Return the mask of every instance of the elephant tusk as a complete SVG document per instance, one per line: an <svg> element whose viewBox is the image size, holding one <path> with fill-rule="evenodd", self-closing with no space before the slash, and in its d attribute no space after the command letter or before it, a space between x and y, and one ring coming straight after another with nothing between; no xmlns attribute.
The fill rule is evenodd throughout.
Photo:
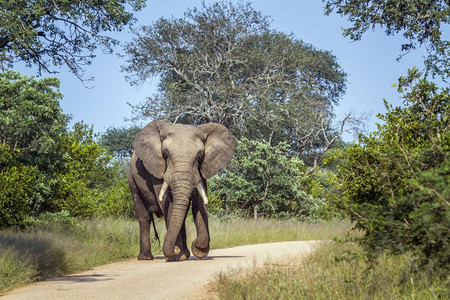
<svg viewBox="0 0 450 300"><path fill-rule="evenodd" d="M208 200L207 195L203 186L202 182L199 182L198 186L197 184L197 189L200 195L203 200L204 204L206 205L208 204Z"/></svg>
<svg viewBox="0 0 450 300"><path fill-rule="evenodd" d="M167 190L168 186L167 182L165 181L164 180L163 186L161 188L158 198L158 199L161 203L164 199L164 196Z"/></svg>

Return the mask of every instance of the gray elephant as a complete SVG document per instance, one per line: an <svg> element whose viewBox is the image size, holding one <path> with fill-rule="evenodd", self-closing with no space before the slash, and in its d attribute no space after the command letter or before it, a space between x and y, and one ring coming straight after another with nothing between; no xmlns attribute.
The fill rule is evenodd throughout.
<svg viewBox="0 0 450 300"><path fill-rule="evenodd" d="M129 173L129 184L133 199L135 212L139 223L140 233L140 251L137 259L144 260L153 260L150 243L150 224L154 224L153 213L158 217L164 217L167 229L163 244L163 252L167 261L179 261L188 259L190 255L187 245L186 238L185 220L190 204L192 209L197 235L191 246L191 250L196 257L203 258L208 255L210 240L207 215L207 208L206 179L211 177L229 164L237 144L236 140L226 127L220 124L213 123L200 125L196 127L188 125L172 124L157 120L151 122L139 132L133 143L134 151L132 155Z"/></svg>

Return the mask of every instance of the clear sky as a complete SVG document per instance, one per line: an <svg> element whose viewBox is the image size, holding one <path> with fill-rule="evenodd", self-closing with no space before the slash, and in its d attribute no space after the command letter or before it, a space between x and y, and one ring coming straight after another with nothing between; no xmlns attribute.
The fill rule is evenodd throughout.
<svg viewBox="0 0 450 300"><path fill-rule="evenodd" d="M293 33L295 37L320 49L331 51L337 58L339 64L348 75L347 90L336 110L338 118L351 111L357 114L368 112L373 115L367 122L369 131L375 130L376 114L384 112L383 97L395 106L401 105L402 102L396 89L390 86L401 76L405 75L408 69L414 66L423 67L424 49L419 49L410 53L397 62L403 40L401 35L388 37L381 28L366 33L360 41L354 42L342 36L341 28L348 26L346 19L336 14L324 16L324 3L320 0L254 0L252 6L272 19L272 28L287 33ZM109 55L98 53L91 66L86 69L86 77L94 76L95 80L87 84L93 87L88 89L72 74L63 67L56 76L61 80L61 91L64 96L61 105L64 113L72 115L74 122L83 121L88 124L93 124L95 132L104 132L108 127L130 125L123 119L131 116L131 109L127 103L136 104L145 100L146 96L152 95L156 91L157 77L139 87L129 85L125 80L125 74L120 72L120 67L125 61L116 55ZM201 6L202 0L149 0L145 9L135 15L140 25L148 25L162 17L182 17L187 8ZM123 43L131 40L132 36L128 29L120 33L113 35ZM16 70L26 74L36 74L34 69L20 67ZM345 140L351 140L352 136L346 136ZM120 53L121 47L114 49ZM214 1L204 1L209 3Z"/></svg>

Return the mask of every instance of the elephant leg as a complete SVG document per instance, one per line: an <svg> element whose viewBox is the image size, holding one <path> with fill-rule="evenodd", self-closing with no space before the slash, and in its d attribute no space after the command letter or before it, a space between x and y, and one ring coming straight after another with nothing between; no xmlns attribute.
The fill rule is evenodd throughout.
<svg viewBox="0 0 450 300"><path fill-rule="evenodd" d="M165 259L168 261L182 261L187 260L190 256L190 252L187 246L187 242L186 227L184 222L176 241L175 246L180 250L179 254L169 259ZM166 201L164 212L165 218L166 228L169 228L172 210L173 205L171 201Z"/></svg>
<svg viewBox="0 0 450 300"><path fill-rule="evenodd" d="M152 212L149 212L142 199L137 189L134 181L130 183L130 191L131 189L134 205L135 213L138 220L140 232L140 251L138 256L138 260L153 260L154 258L151 252L150 235L150 225L153 220Z"/></svg>
<svg viewBox="0 0 450 300"><path fill-rule="evenodd" d="M197 191L193 194L192 205L192 211L194 219L197 234L197 238L192 242L191 249L194 255L199 258L203 258L207 256L209 252L210 248L210 240L208 222L207 213L207 209L202 200L198 195Z"/></svg>
<svg viewBox="0 0 450 300"><path fill-rule="evenodd" d="M154 256L152 255L151 250L150 238L149 237L150 233L151 215L150 218L138 218L140 231L140 251L138 256L138 260L153 260Z"/></svg>

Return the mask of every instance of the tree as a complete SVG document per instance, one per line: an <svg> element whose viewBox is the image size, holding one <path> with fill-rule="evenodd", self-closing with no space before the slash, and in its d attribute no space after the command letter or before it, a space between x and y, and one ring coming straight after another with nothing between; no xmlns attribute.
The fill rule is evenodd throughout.
<svg viewBox="0 0 450 300"><path fill-rule="evenodd" d="M399 79L399 92L404 93L404 107L392 107L386 103L387 113L378 117L384 122L378 125L378 130L369 136L362 136L360 142L337 154L336 158L342 161L336 172L337 184L343 193L338 201L339 205L347 212L357 229L362 230L365 234L361 241L370 257L374 257L386 251L396 254L411 255L418 269L427 273L434 273L447 277L450 265L450 256L448 251L450 235L450 149L449 88L439 90L435 84L424 79L416 68L409 71L408 76Z"/></svg>
<svg viewBox="0 0 450 300"><path fill-rule="evenodd" d="M61 148L60 136L66 133L66 127L69 117L63 114L58 102L62 97L58 90L59 82L56 78L48 78L39 80L21 75L15 72L0 73L0 146L4 151L5 156L0 166L0 170L4 176L18 179L4 181L1 191L2 197L8 198L8 203L14 203L18 206L26 200L27 208L32 212L40 211L51 198L56 185L56 181L52 174L63 166L64 162L63 155ZM17 185L15 187L7 186L9 184Z"/></svg>
<svg viewBox="0 0 450 300"><path fill-rule="evenodd" d="M130 127L111 127L106 130L106 132L101 135L101 144L109 149L110 152L113 153L116 158L122 158L131 157L133 151L132 144L134 139L141 128L137 126L132 126Z"/></svg>
<svg viewBox="0 0 450 300"><path fill-rule="evenodd" d="M0 73L0 227L16 226L25 227L33 217L48 212L68 211L71 215L85 217L96 215L129 215L131 211L129 193L125 178L118 175L120 171L107 150L94 140L93 129L84 124L77 123L71 131L67 131L68 116L62 113L59 102L62 97L58 89L60 83L55 77L37 80L32 77L22 76L14 72Z"/></svg>
<svg viewBox="0 0 450 300"><path fill-rule="evenodd" d="M242 138L239 143L230 165L222 175L213 178L209 184L215 211L220 213L220 208L228 213L232 211L243 216L252 215L256 220L259 215L276 218L294 217L303 220L314 221L318 219L318 212L323 200L315 199L303 191L302 186L305 166L301 160L288 154L289 148L286 142L271 147L268 143ZM220 202L220 207L213 201Z"/></svg>
<svg viewBox="0 0 450 300"><path fill-rule="evenodd" d="M439 74L444 78L449 76L450 64L450 42L443 37L443 33L444 25L448 25L450 17L449 1L439 0L426 1L416 0L411 0L407 1L397 0L370 1L366 0L324 0L326 3L326 14L329 14L335 10L339 14L347 16L349 21L354 24L350 27L343 30L343 35L349 37L353 40L360 40L363 34L371 28L373 29L378 25L385 28L386 35L393 35L401 32L403 36L408 42L402 45L402 51L407 53L419 46L425 46L429 55L425 61L427 69L434 74Z"/></svg>
<svg viewBox="0 0 450 300"><path fill-rule="evenodd" d="M37 168L33 166L25 166L17 162L16 158L20 151L12 151L8 145L4 144L0 144L0 228L11 226L25 227L27 220L32 211L30 200L35 198L36 188L40 184L36 184L40 177Z"/></svg>
<svg viewBox="0 0 450 300"><path fill-rule="evenodd" d="M76 123L70 131L65 135L61 137L63 146L62 150L65 158L63 167L55 174L58 179L58 187L55 192L54 197L54 210L58 211L63 210L68 211L72 216L91 217L98 213L97 211L102 201L105 201L103 193L116 184L116 178L119 178L118 170L114 165L112 156L108 153L107 149L95 141L92 127L82 123ZM120 193L119 188L115 192Z"/></svg>
<svg viewBox="0 0 450 300"><path fill-rule="evenodd" d="M32 77L23 76L16 72L8 72L0 73L0 144L7 145L14 151L19 151L20 154L18 159L27 164L32 165L37 165L42 169L54 169L61 160L59 138L65 132L69 117L63 113L59 105L59 100L63 97L59 91L59 81L55 78L48 78L37 80Z"/></svg>
<svg viewBox="0 0 450 300"><path fill-rule="evenodd" d="M0 6L0 63L5 64L11 68L16 61L24 61L28 66L37 65L39 74L43 71L55 74L50 65L58 66L65 65L81 80L84 72L83 66L90 64L94 54L94 50L99 46L104 52L111 52L113 47L118 41L101 33L109 31L120 31L126 25L133 21L133 15L127 11L127 6L137 11L143 8L145 0L115 0L109 1L83 0L56 0L52 1L42 0L2 0Z"/></svg>
<svg viewBox="0 0 450 300"><path fill-rule="evenodd" d="M141 84L150 77L160 75L159 92L135 109L140 117L158 118L180 123L198 124L216 122L227 126L235 136L262 139L274 145L283 140L289 140L289 145L300 154L313 149L300 149L300 144L311 145L302 140L313 137L304 132L316 132L321 125L317 120L329 122L333 115L333 108L345 91L346 76L330 52L319 50L289 35L270 29L268 18L252 8L250 4L221 2L188 10L182 19L160 19L152 25L142 27L135 33L135 37L125 48L128 56L127 64L123 69L130 74L128 78L132 84ZM315 145L323 146L322 141L318 140Z"/></svg>

